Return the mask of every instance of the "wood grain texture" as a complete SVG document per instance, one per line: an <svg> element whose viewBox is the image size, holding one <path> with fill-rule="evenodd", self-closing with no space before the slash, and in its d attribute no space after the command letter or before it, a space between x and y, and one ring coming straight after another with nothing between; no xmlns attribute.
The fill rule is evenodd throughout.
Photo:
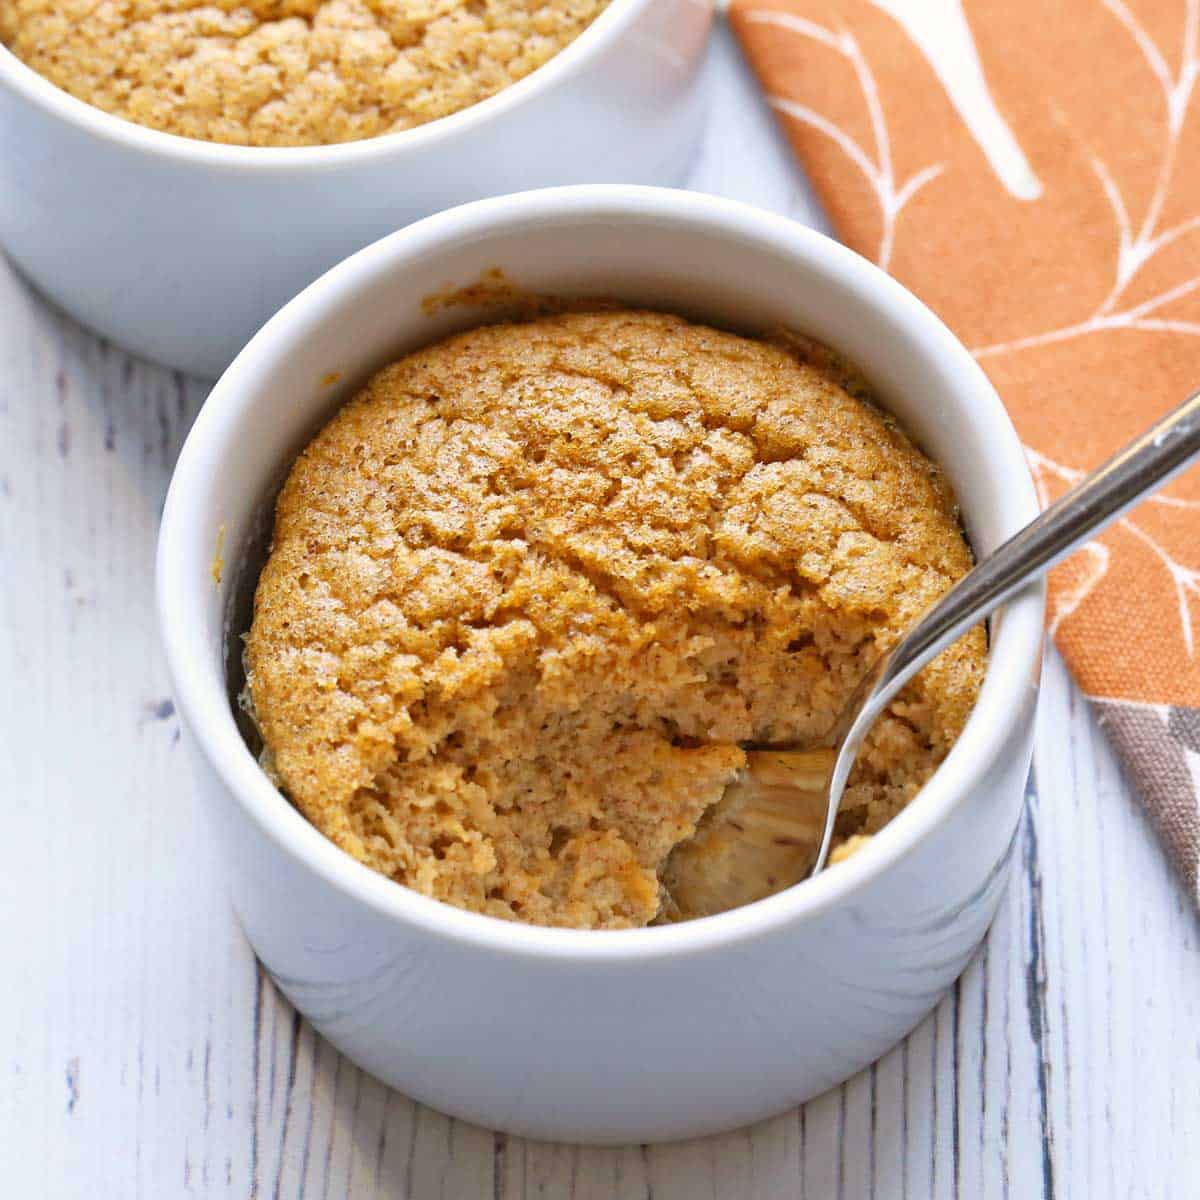
<svg viewBox="0 0 1200 1200"><path fill-rule="evenodd" d="M237 1197L637 1200L1009 1197L1190 1198L1200 1193L1200 926L1130 798L1089 712L1052 655L1040 720L1036 781L1020 836L1020 866L985 946L933 1015L874 1067L798 1111L719 1137L667 1146L604 1150L524 1142L453 1121L384 1088L319 1040L260 973L228 910L223 873L191 797L156 634L151 583L156 524L172 463L207 386L130 359L56 314L0 264L0 701L0 794L6 830L0 855L0 1195L18 1198ZM692 182L815 222L817 213L724 35L712 62L715 120Z"/></svg>

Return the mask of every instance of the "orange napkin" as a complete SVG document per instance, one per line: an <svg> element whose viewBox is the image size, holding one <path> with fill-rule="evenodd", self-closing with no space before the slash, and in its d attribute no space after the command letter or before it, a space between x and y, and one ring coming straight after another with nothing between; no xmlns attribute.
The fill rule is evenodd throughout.
<svg viewBox="0 0 1200 1200"><path fill-rule="evenodd" d="M1044 503L1200 385L1200 4L1198 0L735 0L729 14L737 35L840 237L917 292L955 331L990 375L1021 433ZM1083 690L1088 694L1193 897L1200 863L1200 471L1192 470L1058 568L1051 581L1050 627Z"/></svg>

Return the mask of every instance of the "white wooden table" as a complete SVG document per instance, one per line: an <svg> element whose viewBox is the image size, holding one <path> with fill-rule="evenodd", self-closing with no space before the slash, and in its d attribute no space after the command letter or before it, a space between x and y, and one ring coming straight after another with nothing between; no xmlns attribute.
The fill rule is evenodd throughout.
<svg viewBox="0 0 1200 1200"><path fill-rule="evenodd" d="M692 1143L605 1150L527 1143L456 1122L387 1090L322 1043L262 976L230 913L222 870L191 797L152 613L152 564L157 520L173 460L208 386L129 358L52 310L0 261L0 1020L0 1196L14 1200L198 1196L631 1199L933 1197L1200 1197L1200 924L1173 880L1083 701L1052 654L1046 675L1035 774L1014 882L984 948L932 1017L872 1069L800 1109L748 1129ZM820 219L724 29L709 64L714 107L709 138L691 183L818 223Z"/></svg>

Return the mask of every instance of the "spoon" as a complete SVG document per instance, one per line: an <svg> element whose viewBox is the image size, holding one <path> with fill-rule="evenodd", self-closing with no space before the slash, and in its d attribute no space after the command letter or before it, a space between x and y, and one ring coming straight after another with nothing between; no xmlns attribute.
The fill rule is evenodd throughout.
<svg viewBox="0 0 1200 1200"><path fill-rule="evenodd" d="M1012 596L1191 463L1200 450L1200 395L1199 391L1085 478L952 586L891 649L880 655L855 689L822 748L796 744L769 745L747 744L747 767L704 818L694 837L674 850L663 871L667 919L688 919L726 910L765 897L819 873L827 864L845 786L867 733L895 695L939 653Z"/></svg>

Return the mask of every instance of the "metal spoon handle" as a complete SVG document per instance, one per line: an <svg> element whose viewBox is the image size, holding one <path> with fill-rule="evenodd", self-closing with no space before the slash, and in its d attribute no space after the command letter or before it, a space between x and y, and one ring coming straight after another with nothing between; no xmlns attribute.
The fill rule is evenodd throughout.
<svg viewBox="0 0 1200 1200"><path fill-rule="evenodd" d="M831 783L829 814L813 874L824 868L843 788L865 734L897 692L939 653L1025 585L1040 576L1156 488L1187 467L1200 450L1200 395L1199 391L1089 475L959 580L918 622L892 650L881 656L856 692L847 711L858 711L841 743Z"/></svg>

